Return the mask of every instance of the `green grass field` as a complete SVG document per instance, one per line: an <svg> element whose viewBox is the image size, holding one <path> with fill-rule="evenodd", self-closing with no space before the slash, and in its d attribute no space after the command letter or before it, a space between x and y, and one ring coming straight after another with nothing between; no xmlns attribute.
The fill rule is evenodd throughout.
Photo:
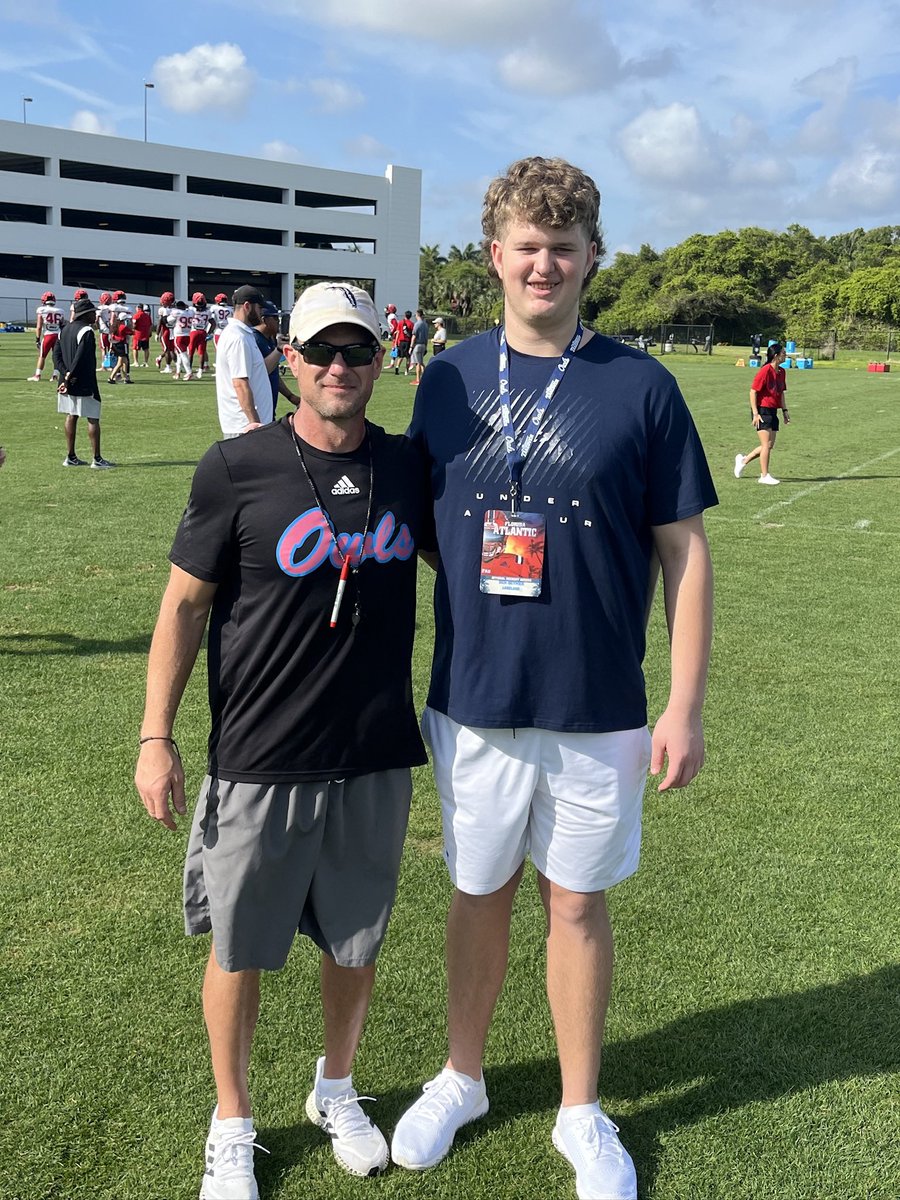
<svg viewBox="0 0 900 1200"><path fill-rule="evenodd" d="M717 347L716 356L667 355L696 417L722 500L707 518L717 579L717 618L707 714L708 766L688 791L647 797L642 870L611 895L618 954L601 1093L637 1163L643 1200L890 1200L900 1193L900 1003L897 785L900 636L897 619L900 536L900 377L868 375L861 360L789 374L792 426L780 435L772 463L779 489L732 478L733 455L754 445L746 397L752 371L733 366L740 352ZM212 381L178 385L148 369L133 372L138 386L105 389L102 449L117 471L62 470L63 436L51 384L26 384L35 353L29 335L0 336L0 440L10 452L0 476L0 750L2 1031L0 1038L0 1196L5 1200L179 1200L197 1195L212 1092L198 993L207 944L181 936L180 879L187 824L169 836L145 816L132 783L148 644L168 569L166 556L198 457L218 433ZM442 1165L420 1176L393 1169L377 1181L346 1177L302 1111L320 1044L315 954L298 944L285 971L266 979L252 1075L260 1140L273 1153L256 1157L264 1200L574 1197L574 1176L549 1143L559 1080L542 981L543 927L533 880L526 881L517 904L510 972L490 1038L486 1071L492 1109ZM440 857L439 813L428 770L419 771L400 892L355 1080L380 1098L372 1114L386 1132L444 1056L443 920L450 889ZM191 791L200 783L207 726L203 669L199 663L177 722ZM395 431L406 426L414 393L404 378L379 381L369 415ZM663 620L657 601L646 667L653 715L662 709L667 683ZM423 700L430 655L429 579L423 567L416 667L417 698Z"/></svg>

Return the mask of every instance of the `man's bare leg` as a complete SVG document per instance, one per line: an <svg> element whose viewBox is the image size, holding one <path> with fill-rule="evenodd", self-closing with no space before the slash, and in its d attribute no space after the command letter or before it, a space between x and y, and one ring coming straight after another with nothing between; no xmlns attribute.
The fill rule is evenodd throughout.
<svg viewBox="0 0 900 1200"><path fill-rule="evenodd" d="M209 1039L212 1064L218 1099L217 1119L251 1116L248 1082L250 1051L259 1011L259 970L226 972L217 963L213 946L208 962L203 987L203 1008Z"/></svg>
<svg viewBox="0 0 900 1200"><path fill-rule="evenodd" d="M507 971L510 921L513 903L522 874L522 866L500 890L486 895L471 895L455 890L448 915L446 950L449 994L448 1007L449 1067L477 1080L481 1077L485 1042L493 1013Z"/></svg>
<svg viewBox="0 0 900 1200"><path fill-rule="evenodd" d="M331 957L323 953L321 962L320 985L324 1021L325 1059L323 1078L342 1079L351 1075L353 1061L360 1042L375 980L375 964L357 968L339 967Z"/></svg>
<svg viewBox="0 0 900 1200"><path fill-rule="evenodd" d="M604 892L576 894L539 875L539 884L548 920L547 957L547 992L555 1027L563 1086L562 1106L589 1104L597 1102L602 1040L611 987L613 964L613 941Z"/></svg>

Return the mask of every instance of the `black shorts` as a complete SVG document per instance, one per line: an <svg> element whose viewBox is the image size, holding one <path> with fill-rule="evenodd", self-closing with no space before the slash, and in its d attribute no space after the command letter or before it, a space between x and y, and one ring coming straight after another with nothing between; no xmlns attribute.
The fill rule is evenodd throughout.
<svg viewBox="0 0 900 1200"><path fill-rule="evenodd" d="M768 430L776 433L780 428L777 408L763 407L759 407L758 411L761 421L758 427L761 430Z"/></svg>
<svg viewBox="0 0 900 1200"><path fill-rule="evenodd" d="M397 355L398 359L404 359L409 358L410 352L410 342L406 341L397 343Z"/></svg>
<svg viewBox="0 0 900 1200"><path fill-rule="evenodd" d="M110 348L113 355L119 358L128 359L128 347L126 342L113 341Z"/></svg>

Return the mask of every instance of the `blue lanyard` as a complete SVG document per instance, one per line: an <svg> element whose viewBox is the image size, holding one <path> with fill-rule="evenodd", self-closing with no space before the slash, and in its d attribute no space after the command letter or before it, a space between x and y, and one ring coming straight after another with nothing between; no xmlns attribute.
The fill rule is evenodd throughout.
<svg viewBox="0 0 900 1200"><path fill-rule="evenodd" d="M499 392L501 400L501 421L510 480L510 490L513 512L516 508L522 467L529 454L551 401L557 391L573 355L578 349L584 334L584 327L579 319L573 339L550 374L543 390L543 397L536 406L527 424L521 442L517 437L512 417L510 398L509 352L507 346L504 327L500 327L499 336L500 347L499 358Z"/></svg>

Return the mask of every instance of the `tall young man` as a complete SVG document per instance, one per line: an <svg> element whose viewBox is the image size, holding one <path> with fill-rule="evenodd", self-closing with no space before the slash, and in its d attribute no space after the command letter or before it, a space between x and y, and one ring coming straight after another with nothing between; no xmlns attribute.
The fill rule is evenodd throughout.
<svg viewBox="0 0 900 1200"><path fill-rule="evenodd" d="M95 338L93 329L96 319L96 310L87 298L75 301L72 306L72 320L64 326L59 342L61 373L58 395L58 411L65 415L66 456L62 463L65 468L88 465L76 453L76 433L79 416L88 421L88 436L92 451L91 467L95 469L108 469L114 465L102 457L100 424L101 400L97 379Z"/></svg>
<svg viewBox="0 0 900 1200"><path fill-rule="evenodd" d="M693 422L671 374L646 355L581 327L580 297L601 252L598 191L586 174L559 159L529 158L516 163L488 188L483 211L484 247L504 293L504 325L447 350L428 367L418 391L410 432L430 461L440 559L435 597L435 659L424 722L442 807L446 859L455 888L448 921L449 1056L445 1067L400 1120L391 1144L394 1161L410 1169L426 1169L446 1156L457 1130L489 1109L482 1064L486 1035L506 971L511 908L528 854L534 862L547 919L547 986L562 1074L562 1095L552 1143L574 1165L578 1198L636 1200L634 1166L598 1100L598 1077L613 958L605 892L637 869L645 776L669 764L659 790L687 785L703 764L702 708L711 628L711 569L701 513L717 500ZM649 737L642 666L654 553L662 563L671 645L671 687L668 704Z"/></svg>
<svg viewBox="0 0 900 1200"><path fill-rule="evenodd" d="M171 555L172 570L152 642L136 784L149 814L170 829L185 810L183 770L173 736L175 715L211 611L208 651L212 727L208 773L195 811L184 878L187 932L214 932L203 995L217 1095L207 1147L201 1200L256 1200L248 1064L259 1003L260 973L283 967L298 927L320 950L325 1045L306 1104L307 1117L328 1135L338 1164L357 1176L375 1175L388 1164L388 1145L360 1105L350 1074L375 982L375 963L393 902L411 795L410 767L425 760L411 699L411 654L415 620L416 549L423 532L430 541L431 516L422 462L409 442L368 423L364 416L383 358L377 312L367 292L340 284L318 284L305 291L292 311L287 359L303 401L288 417L239 438L218 443L201 459ZM235 312L247 303L247 289L237 289Z"/></svg>

